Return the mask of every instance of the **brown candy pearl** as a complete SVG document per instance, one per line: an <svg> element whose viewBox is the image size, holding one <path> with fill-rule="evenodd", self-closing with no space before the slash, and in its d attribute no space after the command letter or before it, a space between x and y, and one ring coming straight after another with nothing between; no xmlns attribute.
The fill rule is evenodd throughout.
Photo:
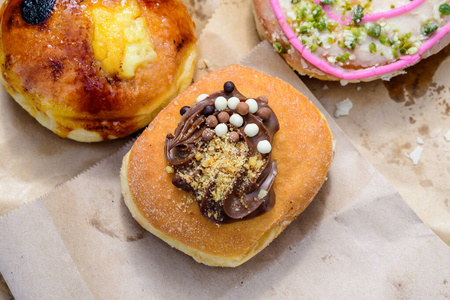
<svg viewBox="0 0 450 300"><path fill-rule="evenodd" d="M259 96L255 99L258 100L267 104L269 101L267 97L262 95L263 96Z"/></svg>
<svg viewBox="0 0 450 300"><path fill-rule="evenodd" d="M240 138L238 133L234 131L228 133L228 138L230 142L235 143L239 141L239 137Z"/></svg>
<svg viewBox="0 0 450 300"><path fill-rule="evenodd" d="M241 115L245 115L248 114L249 110L249 106L248 104L244 102L240 102L236 107L236 111Z"/></svg>
<svg viewBox="0 0 450 300"><path fill-rule="evenodd" d="M263 120L265 121L269 119L272 113L271 109L266 107L262 107L264 108L260 108L257 112L257 115Z"/></svg>
<svg viewBox="0 0 450 300"><path fill-rule="evenodd" d="M218 121L221 123L226 123L228 122L230 117L228 113L224 111L220 112L217 116Z"/></svg>
<svg viewBox="0 0 450 300"><path fill-rule="evenodd" d="M218 120L217 119L214 115L211 115L207 117L205 123L206 121L206 125L211 128L215 128L218 124Z"/></svg>
<svg viewBox="0 0 450 300"><path fill-rule="evenodd" d="M203 140L207 141L211 141L214 137L214 133L212 129L207 128L203 130L202 135Z"/></svg>

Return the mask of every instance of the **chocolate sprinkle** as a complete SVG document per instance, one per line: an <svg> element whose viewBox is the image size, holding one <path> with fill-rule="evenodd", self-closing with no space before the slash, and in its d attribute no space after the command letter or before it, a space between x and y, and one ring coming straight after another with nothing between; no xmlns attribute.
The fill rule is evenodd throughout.
<svg viewBox="0 0 450 300"><path fill-rule="evenodd" d="M214 106L210 105L208 105L203 108L203 112L202 112L205 117L206 117L213 114L215 110Z"/></svg>
<svg viewBox="0 0 450 300"><path fill-rule="evenodd" d="M228 94L233 92L233 91L235 88L235 86L233 82L229 81L227 81L224 85L224 92Z"/></svg>
<svg viewBox="0 0 450 300"><path fill-rule="evenodd" d="M180 110L180 115L184 115L190 107L188 106L183 106Z"/></svg>

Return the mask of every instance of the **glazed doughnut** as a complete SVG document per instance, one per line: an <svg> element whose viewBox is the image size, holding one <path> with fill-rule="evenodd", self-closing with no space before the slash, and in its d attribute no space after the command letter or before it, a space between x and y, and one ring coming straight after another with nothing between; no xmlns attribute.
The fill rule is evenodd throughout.
<svg viewBox="0 0 450 300"><path fill-rule="evenodd" d="M253 0L254 14L259 35L270 42L292 68L300 74L325 80L340 80L347 82L369 81L380 78L387 80L394 76L405 72L404 69L441 50L450 42L450 2L446 0L399 0L395 1L379 0L375 1L365 0L352 1L334 0Z"/></svg>
<svg viewBox="0 0 450 300"><path fill-rule="evenodd" d="M0 51L2 82L5 88L19 104L43 125L60 136L84 142L102 141L126 136L147 125L160 109L191 83L196 55L196 41L193 23L184 5L178 0L156 1L134 0L69 0L65 1L57 0L6 0L2 6Z"/></svg>
<svg viewBox="0 0 450 300"><path fill-rule="evenodd" d="M284 81L238 65L233 65L209 74L199 80L175 98L150 124L136 141L124 158L121 170L121 181L124 200L131 213L140 225L170 245L193 257L196 261L212 266L235 267L245 262L263 249L285 229L310 203L324 182L333 156L333 140L326 119L307 98Z"/></svg>

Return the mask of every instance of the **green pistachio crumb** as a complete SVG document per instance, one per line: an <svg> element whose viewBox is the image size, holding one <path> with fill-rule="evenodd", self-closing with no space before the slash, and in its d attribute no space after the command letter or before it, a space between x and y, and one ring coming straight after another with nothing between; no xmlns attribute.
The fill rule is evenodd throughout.
<svg viewBox="0 0 450 300"><path fill-rule="evenodd" d="M310 31L310 27L308 25L304 25L300 27L300 33L305 34L309 33Z"/></svg>
<svg viewBox="0 0 450 300"><path fill-rule="evenodd" d="M386 41L386 35L381 35L379 38L380 43L384 45L385 45Z"/></svg>
<svg viewBox="0 0 450 300"><path fill-rule="evenodd" d="M280 42L274 42L273 45L273 47L277 53L282 54L286 54L287 52L287 50L282 46Z"/></svg>
<svg viewBox="0 0 450 300"><path fill-rule="evenodd" d="M380 36L381 30L381 26L378 24L374 24L369 27L367 31L367 34L372 37L377 38Z"/></svg>
<svg viewBox="0 0 450 300"><path fill-rule="evenodd" d="M318 19L322 15L323 11L321 6L320 5L316 5L313 10L312 13L312 14L314 18L314 19Z"/></svg>
<svg viewBox="0 0 450 300"><path fill-rule="evenodd" d="M313 44L311 48L311 52L315 52L318 46L316 45L318 44Z"/></svg>
<svg viewBox="0 0 450 300"><path fill-rule="evenodd" d="M319 29L317 30L322 31L326 29L327 29L327 24L325 18L322 17L318 19L313 25L313 27Z"/></svg>
<svg viewBox="0 0 450 300"><path fill-rule="evenodd" d="M371 43L369 46L370 53L376 53L377 51L377 49L375 43Z"/></svg>
<svg viewBox="0 0 450 300"><path fill-rule="evenodd" d="M361 36L361 32L359 28L355 27L351 28L351 30L352 34L356 37L360 37Z"/></svg>
<svg viewBox="0 0 450 300"><path fill-rule="evenodd" d="M421 29L421 33L424 35L428 35L432 33L438 29L438 25L434 22L432 21L428 21Z"/></svg>
<svg viewBox="0 0 450 300"><path fill-rule="evenodd" d="M364 8L360 5L356 5L353 10L352 21L355 24L357 24L361 22L364 16L363 12Z"/></svg>
<svg viewBox="0 0 450 300"><path fill-rule="evenodd" d="M450 5L446 3L444 3L439 6L439 12L444 15L449 15L450 13Z"/></svg>
<svg viewBox="0 0 450 300"><path fill-rule="evenodd" d="M399 57L396 49L392 49L392 53L394 57L394 58L398 58Z"/></svg>

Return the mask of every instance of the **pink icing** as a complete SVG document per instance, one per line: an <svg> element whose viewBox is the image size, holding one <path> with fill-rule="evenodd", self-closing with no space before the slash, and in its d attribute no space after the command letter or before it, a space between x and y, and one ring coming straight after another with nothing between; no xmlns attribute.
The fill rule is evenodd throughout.
<svg viewBox="0 0 450 300"><path fill-rule="evenodd" d="M364 15L363 21L361 23L367 22L371 22L376 21L382 18L390 18L409 12L422 4L427 0L414 0L403 6L386 11L377 13ZM351 17L349 16L345 17L342 21L342 17L335 14L334 13L330 5L322 5L320 0L313 0L317 5L321 5L329 18L337 22L342 25L346 25L351 23Z"/></svg>
<svg viewBox="0 0 450 300"><path fill-rule="evenodd" d="M287 22L278 0L269 0L273 9L277 19L285 34L292 46L299 51L306 60L319 69L336 77L346 80L357 80L381 75L397 71L402 69L419 61L421 55L442 39L446 34L450 32L450 23L441 28L437 31L425 42L420 46L417 53L413 55L408 55L402 56L396 61L387 65L354 71L345 71L331 65L326 61L318 58L305 48L304 46L298 39ZM384 12L373 14L374 16L379 17L378 16L386 18L395 16L408 11L409 5L415 5L414 8L423 3L426 0L416 0L407 5L394 9L389 12ZM365 16L363 21L367 21ZM395 10L394 14L390 12Z"/></svg>

